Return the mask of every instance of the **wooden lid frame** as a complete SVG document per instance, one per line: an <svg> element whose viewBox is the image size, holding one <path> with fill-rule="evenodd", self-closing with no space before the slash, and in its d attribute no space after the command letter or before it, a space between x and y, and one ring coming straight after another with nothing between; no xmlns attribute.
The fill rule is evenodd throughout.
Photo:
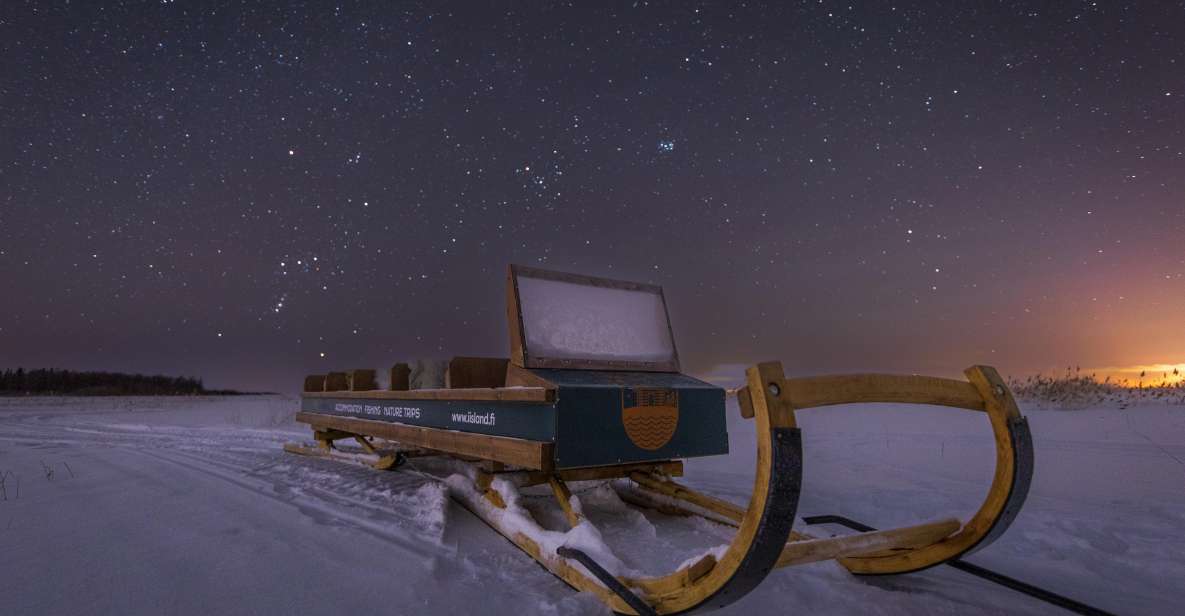
<svg viewBox="0 0 1185 616"><path fill-rule="evenodd" d="M581 275L511 264L508 269L507 286L507 313L509 325L512 364L525 368L542 368L663 372L680 372L677 349L662 286ZM661 361L617 360L594 358L567 358L543 356L533 352L528 346L519 292L519 276L524 277L586 286L649 293L657 295L662 307L671 348L670 358Z"/></svg>

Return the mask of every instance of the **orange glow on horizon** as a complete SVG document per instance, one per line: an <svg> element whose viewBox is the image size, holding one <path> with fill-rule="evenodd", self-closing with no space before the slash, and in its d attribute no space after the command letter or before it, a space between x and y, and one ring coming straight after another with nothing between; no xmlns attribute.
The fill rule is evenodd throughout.
<svg viewBox="0 0 1185 616"><path fill-rule="evenodd" d="M1095 375L1096 379L1101 381L1109 377L1112 382L1120 383L1126 380L1129 385L1135 385L1142 382L1145 386L1166 383L1171 385L1185 381L1185 363L1175 364L1160 363L1156 364L1137 365L1118 367L1107 367L1083 369L1082 373Z"/></svg>

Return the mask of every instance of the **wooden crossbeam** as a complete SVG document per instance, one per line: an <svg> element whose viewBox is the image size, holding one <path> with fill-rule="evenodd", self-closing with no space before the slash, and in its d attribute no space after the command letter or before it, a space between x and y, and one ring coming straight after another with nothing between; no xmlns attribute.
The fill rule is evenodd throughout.
<svg viewBox="0 0 1185 616"><path fill-rule="evenodd" d="M986 411L985 400L970 382L916 375L862 374L770 379L766 385L778 388L783 397L794 410L855 403L896 403L938 405L978 411ZM736 390L741 416L748 418L753 417L752 392L747 385Z"/></svg>
<svg viewBox="0 0 1185 616"><path fill-rule="evenodd" d="M913 526L837 537L788 542L784 548L775 567L782 567L847 557L868 557L931 545L957 532L962 525L957 519L950 518Z"/></svg>
<svg viewBox="0 0 1185 616"><path fill-rule="evenodd" d="M735 524L739 524L745 514L744 509L730 502L703 494L670 481L667 481L643 472L634 472L629 475L630 479L644 487L667 496L690 503L719 515Z"/></svg>

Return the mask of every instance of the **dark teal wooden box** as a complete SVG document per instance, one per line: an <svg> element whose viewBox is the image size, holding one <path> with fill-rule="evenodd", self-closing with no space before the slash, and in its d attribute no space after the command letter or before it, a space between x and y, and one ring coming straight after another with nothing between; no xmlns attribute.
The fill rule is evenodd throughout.
<svg viewBox="0 0 1185 616"><path fill-rule="evenodd" d="M728 446L723 389L682 374L649 372L538 369L530 371L558 387L555 403L535 403L446 400L403 400L356 398L302 397L302 411L555 443L555 468L574 468L728 454Z"/></svg>

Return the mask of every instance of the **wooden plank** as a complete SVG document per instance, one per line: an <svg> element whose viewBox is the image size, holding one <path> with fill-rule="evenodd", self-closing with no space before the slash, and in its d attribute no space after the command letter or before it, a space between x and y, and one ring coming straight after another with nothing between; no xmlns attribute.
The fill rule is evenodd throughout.
<svg viewBox="0 0 1185 616"><path fill-rule="evenodd" d="M740 523L745 515L745 510L736 504L703 494L673 482L664 480L642 472L635 472L630 475L630 479L644 487L674 499L681 500L716 514L736 524Z"/></svg>
<svg viewBox="0 0 1185 616"><path fill-rule="evenodd" d="M626 490L618 490L618 495L625 501L637 506L656 510L669 515L680 516L697 516L713 522L734 527L738 527L745 514L744 508L736 504L703 494L672 481L659 479L659 484L653 489L639 483L642 489ZM791 530L789 541L800 541L812 539L812 536ZM655 496L665 496L670 500L660 500Z"/></svg>
<svg viewBox="0 0 1185 616"><path fill-rule="evenodd" d="M312 413L301 412L296 414L296 421L310 424L316 429L334 429L355 434L379 437L411 446L436 450L454 454L501 462L533 470L551 470L553 466L553 443L413 426L389 422L369 420Z"/></svg>
<svg viewBox="0 0 1185 616"><path fill-rule="evenodd" d="M966 381L915 375L854 374L785 379L781 385L791 406L796 409L802 409L842 404L879 402L938 405L980 411L986 411L984 399L972 384Z"/></svg>
<svg viewBox="0 0 1185 616"><path fill-rule="evenodd" d="M466 357L454 357L449 362L446 374L446 388L454 389L471 388L500 388L505 385L507 368L510 361L506 358Z"/></svg>
<svg viewBox="0 0 1185 616"><path fill-rule="evenodd" d="M533 387L515 387L511 388L434 389L424 389L404 391L394 391L378 390L357 392L347 391L308 392L302 395L306 397L364 399L430 400L493 401L541 403L550 403L555 401L555 391Z"/></svg>
<svg viewBox="0 0 1185 616"><path fill-rule="evenodd" d="M869 532L846 536L790 542L784 547L775 567L791 566L845 557L862 556L875 556L882 553L891 553L895 550L911 549L936 543L958 531L961 525L957 519L949 518L930 523L901 528Z"/></svg>
<svg viewBox="0 0 1185 616"><path fill-rule="evenodd" d="M410 366L406 363L397 363L390 368L390 377L388 390L393 391L406 391L410 389Z"/></svg>
<svg viewBox="0 0 1185 616"><path fill-rule="evenodd" d="M794 410L853 403L895 403L936 405L980 411L987 411L984 399L970 382L915 375L853 374L785 379L775 384ZM737 389L738 404L742 417L753 418L753 398L749 386Z"/></svg>

